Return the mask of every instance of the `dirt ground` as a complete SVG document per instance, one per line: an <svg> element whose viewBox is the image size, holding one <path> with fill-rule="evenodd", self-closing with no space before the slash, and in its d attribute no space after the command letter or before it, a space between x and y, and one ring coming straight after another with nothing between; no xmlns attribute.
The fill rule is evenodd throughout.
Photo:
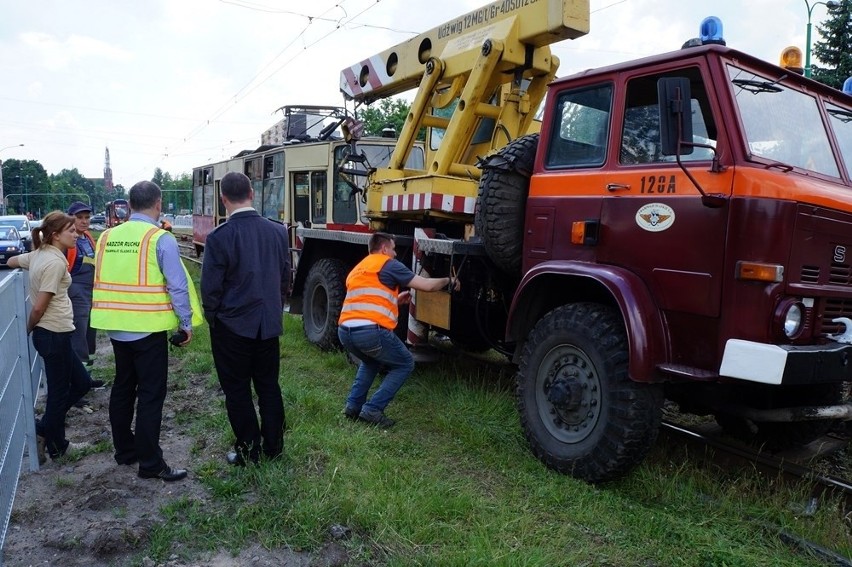
<svg viewBox="0 0 852 567"><path fill-rule="evenodd" d="M186 549L178 549L164 562L158 562L144 555L153 528L164 520L160 512L163 506L182 497L204 502L210 499L206 489L193 475L193 468L201 463L190 451L193 439L180 433L175 424L175 416L192 410L192 406L209 402L212 393L205 377L200 377L184 389L177 392L170 390L165 403L161 440L165 460L172 466L190 469L188 479L172 483L138 478L136 467L116 465L111 451L86 453L80 459L54 462L48 459L38 472L30 472L28 457L24 462L0 563L8 567L31 566L86 567L137 565L148 567L324 566L345 565L349 558L344 548L332 541L313 555L287 549L266 549L256 543L236 556L225 550L196 557ZM67 438L73 442L110 440L108 409L110 390L106 387L89 393L85 399L91 410L72 408L67 417ZM109 342L99 342L95 376L111 376L112 366ZM42 390L40 405L44 402Z"/></svg>

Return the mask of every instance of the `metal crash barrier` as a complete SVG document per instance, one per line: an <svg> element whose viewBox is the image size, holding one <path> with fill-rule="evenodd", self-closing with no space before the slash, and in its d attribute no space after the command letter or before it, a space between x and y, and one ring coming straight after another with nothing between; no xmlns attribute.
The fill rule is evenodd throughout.
<svg viewBox="0 0 852 567"><path fill-rule="evenodd" d="M3 563L3 549L19 477L23 463L24 449L27 449L30 471L39 470L34 415L34 407L43 374L42 360L37 354L26 332L27 315L31 306L26 293L28 276L23 270L0 270L0 567Z"/></svg>

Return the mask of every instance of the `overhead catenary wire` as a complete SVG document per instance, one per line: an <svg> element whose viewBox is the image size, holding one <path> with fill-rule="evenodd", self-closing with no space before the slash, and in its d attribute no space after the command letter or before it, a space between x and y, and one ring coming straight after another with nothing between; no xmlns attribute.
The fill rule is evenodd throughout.
<svg viewBox="0 0 852 567"><path fill-rule="evenodd" d="M358 13L346 20L330 20L338 23L334 28L316 40L307 45L268 74L261 80L257 80L267 69L302 37L312 24L314 20L321 18L331 11L343 5L348 0L343 0L327 10L317 17L302 16L308 18L308 22L305 26L286 46L261 69L240 89L214 112L210 117L199 124L181 139L176 147L171 149L167 148L162 157L167 157L203 131L212 123L217 121L223 115L283 69L308 50L379 4L382 0L376 0Z"/></svg>

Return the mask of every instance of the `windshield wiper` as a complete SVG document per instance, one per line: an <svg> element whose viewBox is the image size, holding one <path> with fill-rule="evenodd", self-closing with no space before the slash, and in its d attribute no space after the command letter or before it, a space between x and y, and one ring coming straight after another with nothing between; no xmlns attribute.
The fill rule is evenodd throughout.
<svg viewBox="0 0 852 567"><path fill-rule="evenodd" d="M788 164L781 162L776 161L772 161L772 162L766 165L766 169L775 168L781 169L784 173L792 171L794 167Z"/></svg>
<svg viewBox="0 0 852 567"><path fill-rule="evenodd" d="M827 111L829 114L845 123L852 121L852 111L843 110L839 109L828 109Z"/></svg>
<svg viewBox="0 0 852 567"><path fill-rule="evenodd" d="M778 81L773 82L748 79L733 79L732 82L743 89L754 94L766 92L767 93L779 93L783 92L783 88L776 86L776 83L783 79L785 77L781 77Z"/></svg>

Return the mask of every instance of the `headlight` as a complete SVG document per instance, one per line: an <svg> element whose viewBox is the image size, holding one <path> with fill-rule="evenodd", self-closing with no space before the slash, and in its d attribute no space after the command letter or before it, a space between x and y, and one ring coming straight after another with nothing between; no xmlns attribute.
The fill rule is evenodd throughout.
<svg viewBox="0 0 852 567"><path fill-rule="evenodd" d="M16 252L18 251L18 247L14 246L10 246L5 250L8 252Z"/></svg>
<svg viewBox="0 0 852 567"><path fill-rule="evenodd" d="M799 303L793 303L788 307L784 316L783 328L785 335L789 338L795 338L801 329L803 318L803 311Z"/></svg>

